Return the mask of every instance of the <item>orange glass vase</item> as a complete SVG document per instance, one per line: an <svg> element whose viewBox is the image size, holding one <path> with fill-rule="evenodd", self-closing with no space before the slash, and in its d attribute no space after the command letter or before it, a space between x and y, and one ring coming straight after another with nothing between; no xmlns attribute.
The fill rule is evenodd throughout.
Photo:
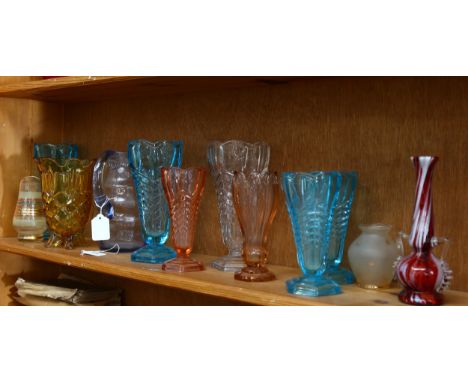
<svg viewBox="0 0 468 382"><path fill-rule="evenodd" d="M177 256L173 259L166 261L162 266L162 270L170 272L183 272L200 271L204 270L203 264L189 256L192 252L199 206L204 189L206 177L206 170L203 168L192 168L184 169L176 167L161 168L163 189L167 199L171 218L171 235Z"/></svg>
<svg viewBox="0 0 468 382"><path fill-rule="evenodd" d="M277 211L278 197L279 187L277 174L266 172L252 172L247 174L236 171L233 181L233 200L242 233L244 237L243 250L243 254L244 260L247 266L234 274L234 279L245 281L270 281L276 278L274 274L266 267L268 251L266 246L267 242L268 233Z"/></svg>

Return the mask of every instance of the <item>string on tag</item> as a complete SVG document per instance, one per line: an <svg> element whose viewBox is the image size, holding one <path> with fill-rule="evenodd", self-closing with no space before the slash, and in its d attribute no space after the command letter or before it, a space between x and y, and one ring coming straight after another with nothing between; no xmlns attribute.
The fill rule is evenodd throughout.
<svg viewBox="0 0 468 382"><path fill-rule="evenodd" d="M104 250L81 250L80 254L81 256L85 255L96 256L96 257L103 256L110 253L114 254L118 254L120 250L120 247L118 243L115 243L111 248ZM117 246L117 250L116 252L112 252L113 249L116 248Z"/></svg>
<svg viewBox="0 0 468 382"><path fill-rule="evenodd" d="M99 210L101 215L103 215L103 210L104 206L112 200L114 199L114 197L108 198L106 194L105 197L105 199L102 205L99 205L95 199L95 204L96 206Z"/></svg>

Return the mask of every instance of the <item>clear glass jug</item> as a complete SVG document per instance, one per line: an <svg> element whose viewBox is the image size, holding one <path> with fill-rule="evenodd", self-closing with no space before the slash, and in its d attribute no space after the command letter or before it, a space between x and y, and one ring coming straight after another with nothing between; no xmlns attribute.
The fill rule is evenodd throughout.
<svg viewBox="0 0 468 382"><path fill-rule="evenodd" d="M105 241L100 241L100 249L109 249L118 244L121 251L132 251L144 245L141 235L141 229L138 216L138 209L135 191L126 152L117 152L109 150L103 153L97 161L94 168L93 179L93 188L94 200L97 207L102 209L102 214L110 219L110 239Z"/></svg>

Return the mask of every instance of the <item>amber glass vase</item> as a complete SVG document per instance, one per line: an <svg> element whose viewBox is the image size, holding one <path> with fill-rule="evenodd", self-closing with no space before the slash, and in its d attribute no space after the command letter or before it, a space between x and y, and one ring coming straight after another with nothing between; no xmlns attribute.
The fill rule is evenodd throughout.
<svg viewBox="0 0 468 382"><path fill-rule="evenodd" d="M45 245L49 247L61 247L70 249L81 243L84 228L89 218L92 201L92 190L93 168L95 161L91 160L42 158L35 161L41 174L42 188L42 198L44 202L47 224L51 231L49 239Z"/></svg>
<svg viewBox="0 0 468 382"><path fill-rule="evenodd" d="M203 264L190 257L193 247L198 211L206 180L206 170L203 168L192 168L184 169L175 167L161 169L163 190L166 196L169 208L171 220L171 235L176 253L176 258L165 262L162 266L163 270L171 272L182 272L199 271L204 270Z"/></svg>
<svg viewBox="0 0 468 382"><path fill-rule="evenodd" d="M235 208L240 225L244 240L243 245L243 256L246 266L234 274L235 279L245 281L269 281L275 279L275 275L266 268L268 251L267 250L267 242L268 232L276 214L277 208L279 187L277 174L266 172L259 173L253 172L247 174L240 172L236 172L234 176L233 185L233 199Z"/></svg>

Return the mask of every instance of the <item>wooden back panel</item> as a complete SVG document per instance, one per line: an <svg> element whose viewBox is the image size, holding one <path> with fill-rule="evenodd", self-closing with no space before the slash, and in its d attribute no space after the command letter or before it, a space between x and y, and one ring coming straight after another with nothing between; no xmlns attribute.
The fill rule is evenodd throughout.
<svg viewBox="0 0 468 382"><path fill-rule="evenodd" d="M436 235L444 235L454 240L447 259L454 271L453 289L468 290L468 277L462 244L468 231L468 224L463 218L468 214L466 156L468 145L468 79L461 78L314 78L282 85L213 91L128 100L65 104L64 141L78 143L84 156L95 157L104 149L125 150L129 139L182 139L185 143L183 166L206 165L206 146L212 140L239 139L249 141L264 140L272 146L270 169L279 171L356 170L359 174L359 185L351 216L346 248L359 233L358 224L380 222L392 224L398 230L409 232L414 201L415 175L409 157L416 154L433 154L441 157L434 174L434 206ZM225 251L221 242L214 189L211 179L207 184L201 207L196 242L196 251L213 255L222 255ZM270 263L296 265L296 253L289 219L281 193L280 207L270 235Z"/></svg>
<svg viewBox="0 0 468 382"><path fill-rule="evenodd" d="M40 141L61 142L62 138L63 114L63 109L61 105L28 100L8 99L1 98L0 103L0 236L16 236L16 232L11 225L18 195L18 189L21 178L37 173L33 162L33 141L40 142ZM48 268L44 266L36 266L31 259L0 253L0 305L5 305L11 302L9 295L9 289L18 274L29 274L33 276L48 274ZM0 84L24 81L32 79L31 77L0 77Z"/></svg>

